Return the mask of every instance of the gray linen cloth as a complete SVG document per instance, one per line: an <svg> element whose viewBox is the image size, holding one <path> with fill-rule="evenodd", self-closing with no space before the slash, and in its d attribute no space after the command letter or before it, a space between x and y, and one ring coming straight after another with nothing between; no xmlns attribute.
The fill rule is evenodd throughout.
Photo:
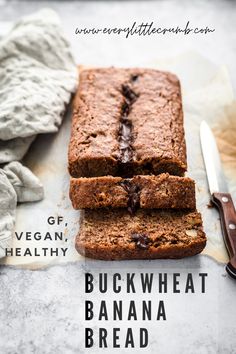
<svg viewBox="0 0 236 354"><path fill-rule="evenodd" d="M27 202L38 201L43 198L43 186L37 177L26 167L25 167L20 163L16 161L8 164L2 169L0 169L0 258L5 256L5 249L11 246L12 236L14 228L15 220L15 213L17 202Z"/></svg>
<svg viewBox="0 0 236 354"><path fill-rule="evenodd" d="M44 9L34 14L25 17L18 21L5 37L0 42L0 164L7 164L0 172L0 257L4 256L4 248L10 244L14 229L15 211L17 202L37 201L43 198L43 187L40 182L29 169L23 166L17 161L23 158L37 134L57 132L61 124L66 105L69 103L72 93L76 91L77 81L77 69L70 50L70 46L63 34L59 19L56 13L49 9Z"/></svg>
<svg viewBox="0 0 236 354"><path fill-rule="evenodd" d="M15 191L13 187L4 172L0 168L0 256L1 258L5 256L5 248L11 246L12 234L14 228L15 216L15 212L17 201L17 196Z"/></svg>

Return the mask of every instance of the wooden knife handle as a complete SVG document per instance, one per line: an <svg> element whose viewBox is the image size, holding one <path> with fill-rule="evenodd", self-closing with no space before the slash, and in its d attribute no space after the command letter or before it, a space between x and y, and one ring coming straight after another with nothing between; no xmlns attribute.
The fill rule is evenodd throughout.
<svg viewBox="0 0 236 354"><path fill-rule="evenodd" d="M229 262L226 267L227 272L236 279L236 213L232 199L230 193L213 193L212 198L213 203L217 206L218 210L219 210L221 223L224 239L230 258Z"/></svg>

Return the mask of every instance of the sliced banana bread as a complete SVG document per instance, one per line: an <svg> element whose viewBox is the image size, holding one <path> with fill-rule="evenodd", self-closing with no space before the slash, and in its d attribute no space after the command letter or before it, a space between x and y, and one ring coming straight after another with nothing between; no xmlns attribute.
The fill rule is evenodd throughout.
<svg viewBox="0 0 236 354"><path fill-rule="evenodd" d="M129 211L133 212L140 207L143 208L155 208L196 209L195 196L195 184L193 180L187 177L172 176L168 174L162 174L157 176L149 176L141 175L128 179L124 179L120 177L106 176L102 177L80 178L72 178L70 185L70 196L74 209L81 209L88 208L93 209L104 207L128 207Z"/></svg>
<svg viewBox="0 0 236 354"><path fill-rule="evenodd" d="M206 237L202 227L202 222L201 215L197 211L155 210L144 210L140 209L132 216L128 213L126 209L108 210L100 209L98 210L85 210L82 221L80 232L76 239L76 248L79 253L87 257L104 260L143 259L170 258L180 258L188 256L192 256L199 253L204 249L206 242Z"/></svg>

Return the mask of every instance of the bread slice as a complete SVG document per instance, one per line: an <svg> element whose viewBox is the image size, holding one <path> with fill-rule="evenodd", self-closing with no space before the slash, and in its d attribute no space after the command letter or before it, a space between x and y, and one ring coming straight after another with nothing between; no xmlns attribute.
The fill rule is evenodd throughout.
<svg viewBox="0 0 236 354"><path fill-rule="evenodd" d="M74 102L72 127L68 158L70 175L74 177L93 177L110 175L128 177L135 175L158 174L165 172L175 175L183 176L187 168L185 139L184 134L181 90L178 78L173 74L152 69L130 68L99 68L84 70L80 73L79 86Z"/></svg>
<svg viewBox="0 0 236 354"><path fill-rule="evenodd" d="M138 207L145 208L155 208L196 209L195 196L195 184L193 180L187 177L172 176L168 174L162 174L157 176L135 176L129 179L123 179L120 177L107 176L101 177L71 179L70 188L70 198L75 209L110 207L116 208L121 207L128 207L129 211L134 212Z"/></svg>
<svg viewBox="0 0 236 354"><path fill-rule="evenodd" d="M206 242L206 237L202 225L202 221L200 213L196 211L156 210L147 210L139 209L134 216L130 215L126 209L108 210L103 210L85 210L82 221L80 232L76 239L76 248L79 253L87 257L104 260L144 259L169 258L180 258L188 256L192 256L199 253L204 249Z"/></svg>

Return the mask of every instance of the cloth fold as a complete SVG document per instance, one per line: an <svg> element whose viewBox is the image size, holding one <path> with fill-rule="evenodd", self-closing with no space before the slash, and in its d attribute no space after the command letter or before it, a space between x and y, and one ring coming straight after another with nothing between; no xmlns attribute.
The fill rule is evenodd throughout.
<svg viewBox="0 0 236 354"><path fill-rule="evenodd" d="M5 248L10 247L12 239L12 231L14 227L15 219L15 212L17 201L17 196L15 191L12 185L5 174L3 170L0 169L0 258L5 257Z"/></svg>
<svg viewBox="0 0 236 354"><path fill-rule="evenodd" d="M15 220L15 213L17 202L31 202L41 200L43 196L43 187L39 180L28 168L17 162L23 158L37 134L54 133L58 131L67 105L77 85L77 68L72 56L69 44L63 34L59 18L53 10L44 9L36 13L21 19L13 26L9 33L0 40L0 163L0 165L8 164L0 170L0 258L5 256L5 248L10 246L14 230Z"/></svg>
<svg viewBox="0 0 236 354"><path fill-rule="evenodd" d="M43 186L39 180L28 168L24 167L21 163L17 162L11 162L3 168L5 173L13 187L17 195L17 202L30 202L37 201L43 199L44 193Z"/></svg>
<svg viewBox="0 0 236 354"><path fill-rule="evenodd" d="M77 85L77 68L70 51L70 46L63 34L59 19L56 13L49 9L44 9L34 14L22 18L0 42L0 103L1 107L0 116L0 163L5 163L16 160L21 160L37 134L58 132L66 106L69 102L71 95L75 90Z"/></svg>
<svg viewBox="0 0 236 354"><path fill-rule="evenodd" d="M12 162L7 165L2 169L0 169L0 258L5 257L5 249L11 246L12 236L15 224L15 214L17 202L32 202L42 200L44 194L43 190L43 186L39 180L28 168L24 166L20 163L16 161L17 162Z"/></svg>

